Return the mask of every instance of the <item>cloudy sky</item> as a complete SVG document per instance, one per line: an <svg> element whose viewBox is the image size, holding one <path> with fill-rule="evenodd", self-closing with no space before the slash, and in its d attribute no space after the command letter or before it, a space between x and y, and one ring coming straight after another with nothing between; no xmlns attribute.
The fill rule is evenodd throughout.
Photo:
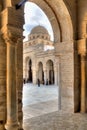
<svg viewBox="0 0 87 130"><path fill-rule="evenodd" d="M24 41L27 41L27 36L30 32L33 27L40 25L45 27L48 31L51 36L51 40L53 40L53 33L52 28L49 21L47 17L44 13L38 6L31 2L26 2L25 5L25 11L24 9L25 17L24 15L25 19L25 23L24 27L23 27L25 31L24 31L23 35L26 37Z"/></svg>

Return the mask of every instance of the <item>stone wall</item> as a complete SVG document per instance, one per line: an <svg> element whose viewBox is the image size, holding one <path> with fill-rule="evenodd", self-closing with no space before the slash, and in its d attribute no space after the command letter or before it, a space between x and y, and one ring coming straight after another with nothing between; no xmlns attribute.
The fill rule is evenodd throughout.
<svg viewBox="0 0 87 130"><path fill-rule="evenodd" d="M23 44L21 40L19 38L19 40L16 47L17 47L16 55L17 57L16 68L17 66L16 70L17 74L16 72L16 81L17 93L18 97L17 95L18 101L18 119L20 127L21 129L22 127L23 117L22 106L23 106L22 99L23 99L22 95L23 97L22 93L23 89L22 91L23 87Z"/></svg>
<svg viewBox="0 0 87 130"><path fill-rule="evenodd" d="M59 84L60 91L61 109L65 111L69 110L69 111L73 112L74 108L74 57L73 42L71 41L66 41L68 42L56 43L55 46L55 55L58 56L59 56L59 72L60 70L59 74L60 72L59 77L60 77Z"/></svg>
<svg viewBox="0 0 87 130"><path fill-rule="evenodd" d="M74 109L74 105L75 99L79 98L79 91L77 91L78 90L79 86L87 90L86 84L81 86L81 77L83 78L81 73L79 73L79 69L77 70L76 75L78 79L79 80L75 81L74 74L74 72L79 67L80 69L79 63L81 63L81 58L79 62L78 50L77 45L76 44L76 48L73 47L74 42L70 41L71 40L79 40L84 39L86 42L87 36L87 0L77 0L77 4L74 0L67 1L69 0L56 0L52 1L46 0L43 1L43 5L41 0L32 0L32 1L40 6L44 11L47 15L49 19L53 29L54 35L54 41L57 42L61 41L61 43L57 44L56 49L56 58L60 57L60 77L61 107L64 111L69 110L73 111ZM0 0L0 5L2 8L0 14L0 32L1 30L3 34L7 35L10 39L9 43L13 42L15 44L18 38L21 37L22 39L22 34L23 30L22 30L24 22L23 20L24 14L22 9L18 10L19 11L15 10L14 5L18 2L20 2L17 0L2 0L1 2ZM0 91L0 121L0 129L4 130L3 125L4 124L5 124L7 116L9 116L10 115L6 113L8 104L6 104L6 97L8 93L6 89L8 85L9 88L9 85L5 83L9 76L6 69L7 68L6 51L6 47L3 41L0 38ZM19 114L19 121L22 122L22 56L22 45L17 45L19 46L17 52L16 77L12 76L14 77L13 81L15 81L15 77L17 82L18 96L18 104L15 103L14 106L18 105L19 109L18 116ZM12 61L14 60L10 58L12 53L11 49L7 51L11 54L8 58L9 62L11 61L11 65L13 66ZM84 93L84 95L82 95L82 103L87 98L87 94ZM74 81L79 82L75 84L79 84L76 89L74 89ZM78 96L78 97L74 98L74 91L76 90L77 92ZM82 56L86 54L87 52L83 52L83 49L82 51L79 55ZM87 79L84 74L84 79L87 83ZM77 49L77 53L76 51L74 56L74 49L76 49ZM10 46L15 50L15 46L14 48L13 45ZM83 72L85 73L86 71L83 67ZM14 67L13 67L11 72L13 71L15 70ZM74 70L74 65L76 65L77 63L77 68L76 66ZM77 107L78 105L78 101L76 101ZM10 118L12 119L13 117L11 114ZM83 107L86 109L87 105ZM4 40L9 40L5 38ZM81 47L82 45L83 47L83 41L82 43ZM85 59L84 65L85 64L86 60ZM11 79L12 72L10 76ZM11 85L15 86L13 83ZM12 109L14 108L10 107L12 111ZM85 45L85 49L86 47L86 43ZM14 113L15 115L18 113ZM10 65L9 68L10 70ZM8 75L7 77L5 76ZM51 123L49 126L50 127Z"/></svg>

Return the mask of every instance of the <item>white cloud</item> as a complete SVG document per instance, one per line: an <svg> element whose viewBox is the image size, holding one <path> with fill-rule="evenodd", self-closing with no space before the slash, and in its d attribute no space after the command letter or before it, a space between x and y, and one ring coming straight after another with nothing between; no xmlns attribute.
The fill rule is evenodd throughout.
<svg viewBox="0 0 87 130"><path fill-rule="evenodd" d="M25 20L24 30L25 30L23 34L26 38L27 37L27 34L28 36L33 27L40 25L44 26L48 31L51 36L51 40L53 40L53 33L52 28L49 21L47 17L43 12L38 6L31 2L26 2L24 11L25 15L24 14ZM27 38L24 40L25 42L27 39Z"/></svg>

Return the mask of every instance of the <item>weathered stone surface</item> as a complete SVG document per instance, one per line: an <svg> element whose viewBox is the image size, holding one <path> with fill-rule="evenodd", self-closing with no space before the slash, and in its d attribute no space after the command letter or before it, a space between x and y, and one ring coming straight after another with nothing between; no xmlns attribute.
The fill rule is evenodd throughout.
<svg viewBox="0 0 87 130"><path fill-rule="evenodd" d="M71 112L75 110L75 112L80 112L82 108L86 110L87 112L87 93L86 93L82 96L83 89L86 89L87 83L87 75L86 73L87 69L87 65L86 61L87 53L86 44L84 49L83 42L82 40L82 44L78 43L79 45L79 49L77 46L74 41L78 41L82 39L84 39L85 43L86 43L87 35L87 0L55 0L51 1L47 0L29 0L35 3L44 11L48 18L52 26L54 35L54 43L56 43L59 45L55 46L55 53L56 57L55 57L59 62L59 66L61 67L59 70L60 76L59 83L60 83L62 107L61 107L64 111L71 110ZM23 74L23 69L22 71L23 63L23 55L22 44L17 48L17 43L19 38L23 38L22 34L23 32L24 17L23 6L20 10L16 11L14 5L18 2L20 1L17 0L1 0L0 3L0 82L1 94L1 98L0 100L4 102L2 106L0 106L0 113L1 111L2 115L0 115L0 120L2 120L0 126L0 130L4 130L4 128L2 124L5 124L7 118L6 111L8 107L8 104L6 100L6 96L9 94L7 88L7 86L9 86L7 82L8 77L12 78L11 77L11 73L14 78L13 77L12 83L10 80L9 85L11 82L13 87L17 89L20 93L22 92ZM85 122L86 120L85 115L81 115L79 116L77 113L77 117L82 117L83 120L79 120L77 125L76 122L74 127L71 122L67 121L68 120L67 115L62 115L66 120L65 122L64 120L65 125L63 125L63 121L59 129L65 129L65 128L70 130L75 129L79 130L83 130L87 129L86 124L81 123L81 121ZM11 43L13 47L15 45L16 53L17 54L13 60L12 58L14 54L12 50L9 51L11 51L9 59L7 56L7 51L9 54L8 44L6 47L5 43ZM85 69L81 69L81 58L83 55L83 51L85 56L85 61L84 63ZM15 70L13 64L12 69L9 65L8 61L14 63L14 59L16 60L16 66ZM18 109L18 105L21 110L20 115L21 115L22 115L22 104L21 105L15 102L14 105ZM22 102L22 96L21 96L17 94L17 101L19 98ZM86 102L84 106L79 105L83 102L82 98ZM33 128L36 130L41 130L41 127L36 127L38 128ZM51 129L51 122L47 124L50 129ZM52 125L52 130L57 128L56 124L54 128ZM47 127L43 126L42 130L44 129L48 129ZM7 67L11 68L10 69L9 73L8 75L8 71ZM41 59L41 56L40 57L41 61L48 60L46 59ZM13 74L12 73L13 68L15 71ZM68 126L69 122L71 124L69 128ZM14 84L16 78L16 85L14 85ZM52 118L56 117L52 114ZM53 53L53 52L50 53L52 57ZM35 41L31 43L35 44ZM3 107L3 111L2 113L2 109L1 107ZM61 118L59 115L59 119L61 120ZM82 124L79 127L78 124ZM20 113L13 113L15 114L19 114ZM3 116L3 120L1 119L2 117ZM2 37L3 35L3 39L2 41ZM40 51L42 55L42 53L40 49ZM71 92L71 96L70 94L69 92ZM12 99L13 101L13 97L11 97ZM22 116L21 117L21 121L22 120ZM27 46L29 45L28 43ZM80 56L77 55L79 54ZM44 69L45 71L45 66Z"/></svg>
<svg viewBox="0 0 87 130"><path fill-rule="evenodd" d="M87 116L83 114L79 114L79 113L72 114L68 112L61 111L59 112L54 112L49 114L45 114L45 115L30 119L27 120L27 118L24 122L24 129L26 130L30 129L31 130L66 130L64 129L71 130L86 130L87 128L87 122L86 124L87 120Z"/></svg>

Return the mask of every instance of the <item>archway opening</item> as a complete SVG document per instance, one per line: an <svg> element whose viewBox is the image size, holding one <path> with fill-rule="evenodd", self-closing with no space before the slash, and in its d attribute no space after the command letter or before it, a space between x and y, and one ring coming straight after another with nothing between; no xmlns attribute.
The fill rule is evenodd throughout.
<svg viewBox="0 0 87 130"><path fill-rule="evenodd" d="M25 14L24 16L25 16L24 32L23 34L25 37L24 42L28 40L28 36L33 28L36 26L39 26L37 25L45 27L48 31L50 35L51 40L54 41L54 39L52 27L50 22L47 16L46 15L38 5L32 2L26 2L24 10Z"/></svg>
<svg viewBox="0 0 87 130"><path fill-rule="evenodd" d="M32 80L32 62L30 58L29 62L29 66L28 77L28 82L30 82L31 84Z"/></svg>
<svg viewBox="0 0 87 130"><path fill-rule="evenodd" d="M54 65L52 60L48 60L46 64L47 68L47 76L48 84L54 84Z"/></svg>
<svg viewBox="0 0 87 130"><path fill-rule="evenodd" d="M54 3L48 2L48 5L45 1L38 2L38 0L36 1L32 1L38 5L39 5L47 15L49 19L52 26L53 31L54 35L55 51L57 53L53 53L56 55L55 59L58 59L60 60L59 66L60 70L59 76L60 78L58 80L60 79L59 83L60 87L59 93L60 93L59 97L61 101L59 101L60 105L62 108L67 110L68 108L73 110L73 89L73 85L70 86L70 89L69 86L71 84L73 84L69 78L70 78L67 73L67 72L71 75L72 75L72 82L73 80L73 75L71 74L69 73L73 73L73 70L71 64L73 65L73 58L71 50L67 50L69 44L69 49L71 46L71 48L73 52L72 40L73 36L72 32L72 25L69 13L63 1L58 1L58 4L57 2L56 0L55 1L57 4L56 6ZM49 81L50 84L54 84L54 78L55 80L54 71L54 65L52 61L50 59L47 64L47 65L49 69L48 75L51 75L47 77L50 78L48 79L53 81ZM66 60L70 58L71 56L71 62L67 63L66 64ZM69 98L70 100L68 101L70 102L65 104L65 103L67 100L68 96L71 98ZM45 5L47 6L49 11L48 11L44 9ZM67 76L67 83L64 77L66 74ZM71 95L69 95L69 91L72 91ZM68 106L70 105L69 103L71 103L72 103L72 106ZM46 68L44 66L44 73ZM38 46L38 50L40 48L42 48ZM68 27L68 28L65 27L69 26ZM58 11L59 8L59 13ZM51 17L50 15L51 12ZM41 3L43 2L43 4ZM64 15L63 13L64 11ZM64 20L65 18L65 22ZM65 49L63 48L65 47ZM57 60L53 60L55 61ZM63 46L64 44L64 47ZM41 79L42 81L42 78ZM57 108L58 110L58 107Z"/></svg>
<svg viewBox="0 0 87 130"><path fill-rule="evenodd" d="M39 62L38 67L38 79L39 79L41 84L43 84L44 80L44 77L43 66L42 62Z"/></svg>
<svg viewBox="0 0 87 130"><path fill-rule="evenodd" d="M73 79L74 67L73 63L74 59L73 54L73 32L71 19L68 11L65 5L63 0L59 1L57 0L51 1L33 0L29 0L32 1L41 7L47 15L49 19L53 29L54 35L55 50L56 54L56 60L60 55L60 68L61 78L60 82L61 86L61 99L62 105L61 105L64 110L69 110L73 111L74 105L73 99L74 99ZM7 3L7 0L5 6L9 7L6 9L9 9L7 14L13 10L13 11L9 16L13 13L14 13L15 22L11 21L16 24L14 24L13 24L8 21L8 29L7 27L6 30L6 31L12 29L14 33L11 35L11 33L6 32L9 34L4 36L10 36L13 40L14 43L15 41L15 40L17 29L19 34L20 33L18 41L15 42L20 43L16 48L16 50L14 47L14 52L18 54L16 55L18 56L14 55L14 60L16 56L17 61L14 68L15 68L15 71L17 71L16 76L15 75L13 79L15 81L16 81L15 77L17 78L17 83L18 89L17 87L18 94L18 96L17 94L19 100L18 103L18 112L19 120L22 119L22 101L21 103L22 95L22 85L21 87L22 79L22 65L19 64L22 64L22 47L21 43L22 43L20 39L22 30L21 24L20 24L18 24L24 22L23 21L21 18L22 15L20 15L20 10L18 15L17 17L16 12L11 6L14 5L15 2L11 1ZM11 54L13 54L12 49L13 51L13 45L12 47L11 46L12 50L10 48L8 49L7 49L9 53L8 54L9 56L7 62L9 66L9 70L10 70L10 64L8 63L11 59L11 63L12 61ZM34 70L33 69L33 74L37 74L35 72L35 66L33 66ZM13 71L10 71L7 74L9 81L9 73L11 72L11 75ZM5 37L7 41L5 42L10 42L8 38L7 40L8 37ZM16 90L15 87L16 89L15 84L12 90ZM18 22L15 20L17 20L22 21L22 22ZM5 29L4 27L1 32L5 32L3 31ZM13 103L13 106L16 106L16 101L14 105ZM12 78L10 74L10 79ZM11 109L12 106L9 105ZM4 21L4 20L5 19L1 20ZM8 72L8 70L6 71ZM67 82L66 80L67 78ZM8 86L10 86L9 84ZM49 8L46 8L47 7ZM7 23L6 24L7 26ZM11 27L13 28L10 28ZM31 66L31 63L30 64ZM45 68L44 69L45 71ZM13 85L13 82L12 83ZM15 112L16 114L16 111ZM8 114L9 116L9 113Z"/></svg>
<svg viewBox="0 0 87 130"><path fill-rule="evenodd" d="M51 50L53 51L54 38L53 40L52 37L55 37L50 34L52 31L50 30L49 32L49 28L47 28L49 23L46 20L45 26L46 24L45 28L43 28L44 24L43 22L46 16L42 16L44 17L39 16L41 17L37 18L41 21L39 26L38 21L36 17L37 23L37 24L32 27L30 34L28 33L29 34L28 37L29 42L27 41L26 41L23 43L27 45L23 47L27 49L24 50L24 62L27 56L28 58L29 56L28 63L28 69L29 67L28 74L28 79L32 69L32 77L33 81L36 81L36 82L33 82L33 84L29 83L25 84L23 88L23 104L24 120L25 120L27 113L26 115L27 111L31 117L30 116L28 117L29 119L33 117L40 116L38 115L43 115L46 113L50 113L58 110L58 86L56 85L54 85L54 71L53 67L54 67L53 63L50 59L48 62L49 70L49 84L47 85L45 84L45 80L47 75L45 70L46 68L46 62L50 54L52 58ZM39 80L40 78L40 87L36 84L38 78ZM46 45L50 47L44 51L44 48ZM37 111L39 111L39 113L34 113ZM43 110L42 112L41 108L42 106ZM52 26L50 24L51 28L52 30ZM38 28L36 27L39 27L39 30L37 30ZM41 13L38 10L39 14ZM26 108L28 108L27 110L26 112ZM29 16L30 15L26 16L29 17ZM31 58L32 62L30 60ZM33 108L36 107L36 109ZM35 18L34 16L33 19ZM31 25L33 22L32 20L32 22ZM31 26L30 24L29 27ZM51 36L51 41L50 39ZM29 53L28 51L29 48ZM33 113L32 111L33 109ZM42 34L39 34L40 33Z"/></svg>

